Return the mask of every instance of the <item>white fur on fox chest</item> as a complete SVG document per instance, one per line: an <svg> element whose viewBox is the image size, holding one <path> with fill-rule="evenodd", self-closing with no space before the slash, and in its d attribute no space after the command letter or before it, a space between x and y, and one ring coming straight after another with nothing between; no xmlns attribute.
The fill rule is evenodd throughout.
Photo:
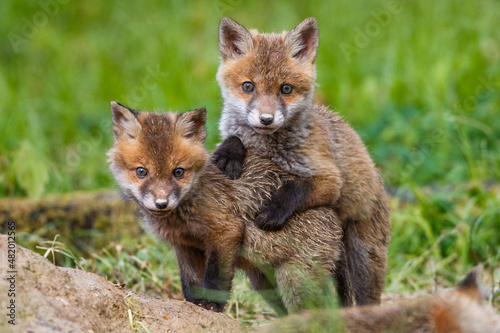
<svg viewBox="0 0 500 333"><path fill-rule="evenodd" d="M229 112L224 112L222 117L220 126L222 137L225 139L231 136L237 136L243 143L247 150L264 157L268 158L278 165L278 167L284 171L300 177L309 177L314 175L315 171L308 157L298 150L301 145L306 139L309 131L305 128L297 132L291 133L285 130L273 133L272 135L265 135L257 133L253 128L231 116ZM228 121L228 117L233 119Z"/></svg>
<svg viewBox="0 0 500 333"><path fill-rule="evenodd" d="M304 155L300 148L307 138L310 132L309 128L311 107L312 93L306 94L302 100L294 105L290 105L288 109L288 117L286 126L269 135L257 133L248 123L247 114L247 104L239 98L235 98L227 88L221 86L222 95L224 99L224 107L219 125L221 135L224 140L232 136L237 136L243 143L246 149L261 156L268 158L278 165L282 170L291 174L301 177L309 177L315 175L315 170L308 157Z"/></svg>

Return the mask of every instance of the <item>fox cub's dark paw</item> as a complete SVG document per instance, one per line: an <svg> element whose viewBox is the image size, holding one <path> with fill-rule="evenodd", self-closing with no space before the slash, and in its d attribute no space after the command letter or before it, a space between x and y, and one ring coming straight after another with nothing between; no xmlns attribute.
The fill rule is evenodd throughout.
<svg viewBox="0 0 500 333"><path fill-rule="evenodd" d="M292 216L294 212L300 208L306 197L310 187L308 181L287 181L272 195L271 200L266 201L260 210L256 217L256 223L262 230L273 231L281 229L288 219Z"/></svg>
<svg viewBox="0 0 500 333"><path fill-rule="evenodd" d="M255 218L255 222L260 229L268 231L276 231L281 229L285 223L288 218L289 213L272 201L268 201L261 209Z"/></svg>
<svg viewBox="0 0 500 333"><path fill-rule="evenodd" d="M212 159L214 163L228 178L233 179L237 179L241 175L243 162L247 151L240 139L234 136L227 139L214 151L212 155Z"/></svg>
<svg viewBox="0 0 500 333"><path fill-rule="evenodd" d="M221 303L213 302L205 300L201 300L197 302L197 305L205 309L217 312L222 312L224 308L225 304L226 303Z"/></svg>

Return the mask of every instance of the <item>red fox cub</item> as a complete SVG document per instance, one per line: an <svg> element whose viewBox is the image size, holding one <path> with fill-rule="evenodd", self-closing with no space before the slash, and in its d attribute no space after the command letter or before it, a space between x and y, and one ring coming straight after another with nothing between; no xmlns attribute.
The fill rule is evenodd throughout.
<svg viewBox="0 0 500 333"><path fill-rule="evenodd" d="M242 268L249 277L254 289L262 292L263 296L279 314L298 311L308 306L318 306L326 286L332 283L332 277L337 275L337 262L343 253L342 230L336 214L331 208L320 208L307 210L291 217L285 227L274 233L262 231L254 225L253 218L270 193L280 188L283 179L289 179L270 160L249 154L243 167L241 179L231 180L224 176L217 167L210 162L210 157L204 147L206 114L205 107L181 114L140 112L129 109L113 101L111 105L113 123L114 143L108 154L110 159L112 173L125 196L135 202L142 212L148 228L161 239L171 244L175 250L179 264L182 286L186 300L217 311L222 311L231 289L235 268ZM352 298L352 285L338 286L339 291Z"/></svg>
<svg viewBox="0 0 500 333"><path fill-rule="evenodd" d="M434 296L422 297L411 300L401 301L385 306L370 306L342 309L338 315L321 310L302 315L293 316L277 322L269 328L268 332L305 332L313 323L318 327L323 327L324 331L367 333L389 332L412 333L500 333L500 317L484 300L480 284L481 268L479 266L468 274L466 278L455 288Z"/></svg>
<svg viewBox="0 0 500 333"><path fill-rule="evenodd" d="M217 76L224 102L220 125L221 135L225 140L213 154L215 163L227 175L233 179L238 178L246 151L271 159L282 170L298 177L284 183L261 208L256 218L256 224L263 230L279 230L294 213L311 207L326 206L334 207L343 225L348 267L355 293L356 303L360 305L380 303L386 267L386 254L390 236L390 213L382 180L359 136L338 114L312 102L316 77L315 63L318 45L318 27L315 18L308 18L291 31L278 34L262 34L254 30L248 30L229 18L222 18L219 30L219 47L222 59Z"/></svg>

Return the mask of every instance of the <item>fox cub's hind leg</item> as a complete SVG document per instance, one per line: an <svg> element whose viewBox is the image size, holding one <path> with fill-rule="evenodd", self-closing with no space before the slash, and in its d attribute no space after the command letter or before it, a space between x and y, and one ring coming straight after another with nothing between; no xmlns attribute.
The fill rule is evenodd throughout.
<svg viewBox="0 0 500 333"><path fill-rule="evenodd" d="M332 273L332 276L335 282L337 291L341 305L344 307L349 307L354 305L355 296L354 289L348 267L348 262L346 250L344 246L342 246L340 255L338 260Z"/></svg>
<svg viewBox="0 0 500 333"><path fill-rule="evenodd" d="M275 310L279 316L283 316L288 314L286 307L283 302L278 292L275 279L274 272L269 272L264 273L261 269L255 268L254 269L246 271L247 275L248 276L254 290L258 291L261 295L268 303Z"/></svg>
<svg viewBox="0 0 500 333"><path fill-rule="evenodd" d="M348 256L348 266L352 282L355 292L357 305L363 305L380 304L381 300L381 296L385 283L385 274L387 262L387 246L389 242L390 228L390 213L386 197L381 195L376 198L375 204L370 215L356 220L349 219L345 222L344 239L343 239Z"/></svg>

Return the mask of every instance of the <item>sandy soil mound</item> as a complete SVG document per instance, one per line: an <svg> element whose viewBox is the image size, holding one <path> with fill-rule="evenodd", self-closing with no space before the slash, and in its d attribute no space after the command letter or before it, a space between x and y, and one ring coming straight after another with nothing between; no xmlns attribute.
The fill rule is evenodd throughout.
<svg viewBox="0 0 500 333"><path fill-rule="evenodd" d="M145 295L116 287L111 283L98 275L75 269L57 267L38 254L19 246L15 246L15 273L9 273L10 269L8 259L8 237L0 234L0 270L1 274L0 285L0 332L133 332L132 324L146 332L145 327L152 332L237 332L242 330L242 325L222 314L208 311L185 301L155 299ZM13 319L7 315L13 311L8 308L13 300L15 307L15 326L7 322ZM15 293L15 297L9 296L9 289Z"/></svg>

